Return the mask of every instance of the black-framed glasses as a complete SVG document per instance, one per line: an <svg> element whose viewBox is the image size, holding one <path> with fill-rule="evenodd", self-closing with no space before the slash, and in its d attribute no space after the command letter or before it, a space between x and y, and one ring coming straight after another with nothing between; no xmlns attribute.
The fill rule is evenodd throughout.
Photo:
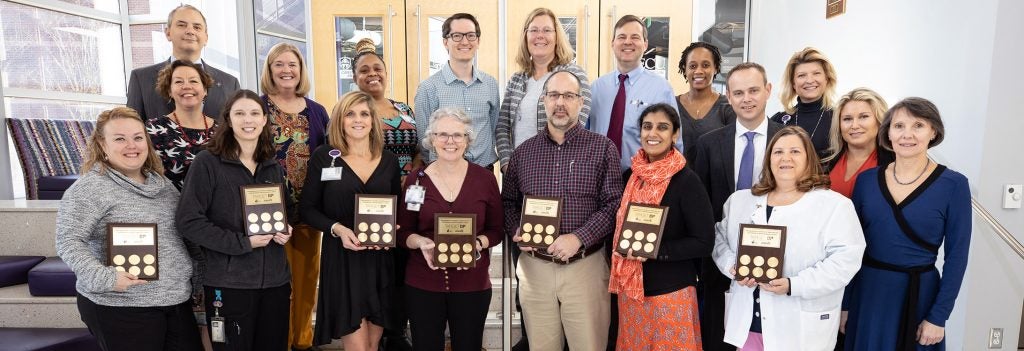
<svg viewBox="0 0 1024 351"><path fill-rule="evenodd" d="M577 101L580 97L580 95L575 93L569 92L564 93L554 92L545 92L545 97L553 101L558 101L559 99L563 99L567 102L573 102Z"/></svg>
<svg viewBox="0 0 1024 351"><path fill-rule="evenodd" d="M448 34L448 38L456 42L461 42L464 38L471 42L476 42L479 38L478 34L474 32L464 33L458 33L457 32Z"/></svg>
<svg viewBox="0 0 1024 351"><path fill-rule="evenodd" d="M440 140L446 142L450 140L454 142L462 142L466 140L467 134L461 133L454 133L450 134L445 132L439 133L431 133L435 138Z"/></svg>

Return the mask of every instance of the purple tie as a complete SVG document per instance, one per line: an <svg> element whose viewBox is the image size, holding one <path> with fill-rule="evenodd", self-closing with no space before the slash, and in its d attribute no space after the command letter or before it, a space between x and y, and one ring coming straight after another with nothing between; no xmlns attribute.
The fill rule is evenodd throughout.
<svg viewBox="0 0 1024 351"><path fill-rule="evenodd" d="M625 82L628 76L624 74L618 74L619 84L619 88L612 107L607 135L615 145L617 149L621 151L623 123L625 106L626 101Z"/></svg>
<svg viewBox="0 0 1024 351"><path fill-rule="evenodd" d="M736 190L750 189L753 184L754 147L753 140L757 132L749 131L743 134L747 141L745 148L744 148L739 168L738 178L736 184Z"/></svg>

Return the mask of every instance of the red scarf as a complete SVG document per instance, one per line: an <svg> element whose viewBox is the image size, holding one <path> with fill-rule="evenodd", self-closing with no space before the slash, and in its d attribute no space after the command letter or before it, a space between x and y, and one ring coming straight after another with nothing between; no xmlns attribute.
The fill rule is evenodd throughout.
<svg viewBox="0 0 1024 351"><path fill-rule="evenodd" d="M685 167L686 160L675 148L671 148L668 155L662 159L652 163L648 161L646 152L642 149L632 157L632 174L626 185L625 190L616 215L616 223L613 243L618 243L628 204L632 202L653 205L658 205L666 191L672 177L678 172ZM644 295L642 263L636 260L629 260L620 255L612 255L612 264L609 285L609 291L617 294L622 294L634 300L642 300Z"/></svg>

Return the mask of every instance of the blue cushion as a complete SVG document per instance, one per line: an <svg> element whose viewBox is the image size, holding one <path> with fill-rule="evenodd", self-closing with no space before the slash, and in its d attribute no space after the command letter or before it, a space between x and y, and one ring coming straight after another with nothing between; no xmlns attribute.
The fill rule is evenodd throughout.
<svg viewBox="0 0 1024 351"><path fill-rule="evenodd" d="M46 257L40 256L0 256L0 287L4 287L28 283L28 271Z"/></svg>
<svg viewBox="0 0 1024 351"><path fill-rule="evenodd" d="M76 291L75 286L76 278L70 267L66 264L58 257L48 257L29 271L28 276L28 281L30 294L34 296L76 296Z"/></svg>
<svg viewBox="0 0 1024 351"><path fill-rule="evenodd" d="M102 351L96 340L87 329L83 328L0 328L0 350L52 351Z"/></svg>
<svg viewBox="0 0 1024 351"><path fill-rule="evenodd" d="M45 176L37 178L39 190L58 190L63 191L70 187L80 176L76 174L70 174L72 175L50 176Z"/></svg>

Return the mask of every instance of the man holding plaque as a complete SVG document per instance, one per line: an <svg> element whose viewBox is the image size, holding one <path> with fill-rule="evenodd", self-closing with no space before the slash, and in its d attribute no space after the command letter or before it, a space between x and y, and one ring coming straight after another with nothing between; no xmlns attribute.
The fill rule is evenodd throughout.
<svg viewBox="0 0 1024 351"><path fill-rule="evenodd" d="M569 72L557 71L545 82L543 98L548 119L546 129L522 144L514 151L503 179L503 198L507 234L516 242L523 241L519 225L524 196L556 197L562 200L559 234L545 250L525 246L517 268L520 297L531 350L562 350L566 339L571 349L586 350L602 350L606 349L610 304L607 289L609 270L603 256L603 242L613 229L614 217L624 188L618 165L620 154L610 140L581 126L578 117L582 104L579 79Z"/></svg>

